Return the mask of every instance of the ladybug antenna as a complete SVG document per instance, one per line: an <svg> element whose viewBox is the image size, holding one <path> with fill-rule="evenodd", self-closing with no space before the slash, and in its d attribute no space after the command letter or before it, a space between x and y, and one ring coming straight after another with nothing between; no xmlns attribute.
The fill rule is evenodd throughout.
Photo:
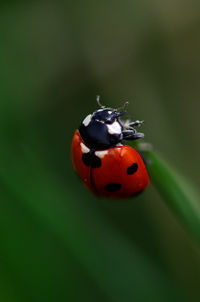
<svg viewBox="0 0 200 302"><path fill-rule="evenodd" d="M106 107L104 106L100 103L100 95L97 95L96 98L97 103L99 107L103 109L104 108Z"/></svg>
<svg viewBox="0 0 200 302"><path fill-rule="evenodd" d="M117 112L119 112L123 111L123 113L125 109L128 105L129 103L130 102L126 101L123 106L116 109Z"/></svg>
<svg viewBox="0 0 200 302"><path fill-rule="evenodd" d="M116 116L119 117L125 114L126 113L125 108L128 106L129 102L127 102L129 101L125 102L123 106L115 110L116 112Z"/></svg>
<svg viewBox="0 0 200 302"><path fill-rule="evenodd" d="M130 102L126 101L123 106L122 108L123 110L130 104L128 103Z"/></svg>
<svg viewBox="0 0 200 302"><path fill-rule="evenodd" d="M126 101L123 106L116 109L117 112L118 110L118 112L123 110L124 112L125 108L130 104L128 103L130 102Z"/></svg>

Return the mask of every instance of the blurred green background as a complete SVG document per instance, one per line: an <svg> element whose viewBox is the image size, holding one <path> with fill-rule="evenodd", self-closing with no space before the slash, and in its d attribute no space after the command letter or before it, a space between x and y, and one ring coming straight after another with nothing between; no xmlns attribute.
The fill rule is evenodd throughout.
<svg viewBox="0 0 200 302"><path fill-rule="evenodd" d="M22 1L2 1L0 11L1 38L0 49L0 136L1 140L0 155L0 188L1 192L0 213L0 300L4 302L23 301L194 301L200 301L200 249L168 209L163 200L152 185L140 196L122 202L96 198L85 189L73 171L70 158L70 146L73 132L85 116L96 108L96 95L100 93L102 104L113 107L120 107L124 101L129 100L129 115L134 119L145 119L143 129L147 140L183 175L196 187L200 186L199 166L200 143L199 139L200 83L200 3L194 0L108 1Z"/></svg>

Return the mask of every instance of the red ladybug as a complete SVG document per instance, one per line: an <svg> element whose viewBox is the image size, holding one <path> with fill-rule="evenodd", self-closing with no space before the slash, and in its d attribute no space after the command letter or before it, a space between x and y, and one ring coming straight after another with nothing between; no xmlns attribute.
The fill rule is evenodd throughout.
<svg viewBox="0 0 200 302"><path fill-rule="evenodd" d="M149 183L149 177L144 163L138 152L130 146L121 144L123 140L133 140L145 137L143 133L138 133L133 127L142 124L142 121L138 121L132 122L128 121L122 122L119 117L127 112L110 108L106 108L101 105L98 97L97 102L101 108L88 115L81 123L78 130L75 131L72 142L72 159L74 168L89 189L94 193L99 196L114 198L123 198L132 196L140 192L146 188Z"/></svg>

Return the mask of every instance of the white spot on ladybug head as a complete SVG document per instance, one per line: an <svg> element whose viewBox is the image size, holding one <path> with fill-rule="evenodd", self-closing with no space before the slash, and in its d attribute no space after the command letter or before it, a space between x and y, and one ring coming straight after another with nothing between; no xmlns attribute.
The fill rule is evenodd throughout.
<svg viewBox="0 0 200 302"><path fill-rule="evenodd" d="M85 127L87 127L91 121L92 115L90 114L82 121L84 122L82 122Z"/></svg>
<svg viewBox="0 0 200 302"><path fill-rule="evenodd" d="M108 150L103 150L105 151L95 151L95 155L100 158L103 158L108 152Z"/></svg>
<svg viewBox="0 0 200 302"><path fill-rule="evenodd" d="M108 111L108 114L112 114L112 111Z"/></svg>
<svg viewBox="0 0 200 302"><path fill-rule="evenodd" d="M121 126L120 125L116 120L115 122L111 124L107 124L109 134L121 134L122 130Z"/></svg>
<svg viewBox="0 0 200 302"><path fill-rule="evenodd" d="M103 124L105 124L105 122L101 120L96 119L96 120L94 121L99 122Z"/></svg>
<svg viewBox="0 0 200 302"><path fill-rule="evenodd" d="M91 151L90 150L89 148L84 145L86 144L80 143L81 149L81 150L83 153L87 153Z"/></svg>

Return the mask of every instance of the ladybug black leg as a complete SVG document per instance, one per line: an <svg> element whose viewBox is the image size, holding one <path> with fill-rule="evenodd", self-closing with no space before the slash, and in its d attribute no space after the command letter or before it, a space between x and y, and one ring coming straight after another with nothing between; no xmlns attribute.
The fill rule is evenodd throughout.
<svg viewBox="0 0 200 302"><path fill-rule="evenodd" d="M133 140L137 139L144 138L144 134L142 133L140 133L134 130L134 129L132 130L125 130L121 133L123 133L123 139L128 140Z"/></svg>
<svg viewBox="0 0 200 302"><path fill-rule="evenodd" d="M151 161L146 155L143 151L148 151L153 149L152 145L149 143L142 143L138 145L137 148L138 153L139 153L143 160L146 166L150 166L151 165Z"/></svg>
<svg viewBox="0 0 200 302"><path fill-rule="evenodd" d="M139 152L138 152L143 160L143 161L146 166L150 166L151 164L151 160L145 155L143 154L145 153Z"/></svg>
<svg viewBox="0 0 200 302"><path fill-rule="evenodd" d="M128 125L133 127L136 126L140 126L145 122L143 121L136 120L135 122L132 122Z"/></svg>

